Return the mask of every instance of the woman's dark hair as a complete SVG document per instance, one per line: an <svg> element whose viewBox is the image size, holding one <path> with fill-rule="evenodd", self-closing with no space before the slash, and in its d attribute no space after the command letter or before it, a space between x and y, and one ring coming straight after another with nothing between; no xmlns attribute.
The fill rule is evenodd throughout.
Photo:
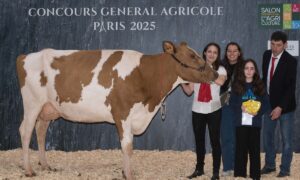
<svg viewBox="0 0 300 180"><path fill-rule="evenodd" d="M231 87L233 82L232 82L236 75L236 70L237 72L239 68L240 69L243 62L244 61L243 54L242 50L239 44L235 42L229 42L226 46L226 47L224 55L224 59L222 60L222 64L225 68L227 72L227 79L223 85L221 87L221 92L225 92L226 91ZM237 63L233 65L232 66L229 62L228 56L227 58L227 53L229 46L236 46L238 51L239 51L239 55L237 59Z"/></svg>
<svg viewBox="0 0 300 180"><path fill-rule="evenodd" d="M248 59L244 61L243 62L242 67L238 69L235 79L234 78L232 89L233 87L233 91L240 95L243 95L246 91L245 82L246 84L246 79L244 71L246 64L250 62L254 65L255 69L255 71L252 83L253 87L253 91L255 95L259 96L263 96L263 95L265 92L264 84L260 77L256 62L252 59Z"/></svg>
<svg viewBox="0 0 300 180"><path fill-rule="evenodd" d="M223 61L223 64L225 67L227 69L226 67L229 66L229 61L227 55L228 47L232 45L237 47L238 50L240 54L237 60L237 63L241 63L244 59L243 57L243 53L241 48L239 44L235 42L229 42L226 47Z"/></svg>
<svg viewBox="0 0 300 180"><path fill-rule="evenodd" d="M219 67L221 63L220 56L221 51L220 53L220 46L216 43L212 42L208 44L207 44L203 50L202 54L203 56L203 58L206 62L206 57L205 53L208 49L210 46L214 46L216 47L218 51L218 55L216 60L212 65L214 70L218 70Z"/></svg>

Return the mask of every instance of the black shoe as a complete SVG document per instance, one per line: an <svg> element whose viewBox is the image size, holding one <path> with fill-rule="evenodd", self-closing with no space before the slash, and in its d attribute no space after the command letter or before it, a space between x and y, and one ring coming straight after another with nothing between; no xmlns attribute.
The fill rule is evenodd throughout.
<svg viewBox="0 0 300 180"><path fill-rule="evenodd" d="M198 176L200 176L204 174L204 171L202 170L197 170L197 169L189 176L186 177L189 179L190 179L194 178Z"/></svg>
<svg viewBox="0 0 300 180"><path fill-rule="evenodd" d="M268 174L272 172L275 172L276 170L276 168L271 168L265 167L261 170L261 174Z"/></svg>
<svg viewBox="0 0 300 180"><path fill-rule="evenodd" d="M219 174L213 174L213 177L212 175L211 180L219 180L220 179Z"/></svg>
<svg viewBox="0 0 300 180"><path fill-rule="evenodd" d="M280 171L278 175L276 177L280 178L290 176L290 173L285 173Z"/></svg>

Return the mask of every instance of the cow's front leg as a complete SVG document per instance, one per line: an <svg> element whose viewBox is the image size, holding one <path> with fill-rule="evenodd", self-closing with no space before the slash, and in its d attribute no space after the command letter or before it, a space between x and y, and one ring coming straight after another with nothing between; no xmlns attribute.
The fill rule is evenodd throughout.
<svg viewBox="0 0 300 180"><path fill-rule="evenodd" d="M123 160L123 166L125 178L129 180L133 179L132 171L131 166L132 147L132 141L130 142L122 143Z"/></svg>
<svg viewBox="0 0 300 180"><path fill-rule="evenodd" d="M121 144L123 156L123 169L125 178L129 180L134 179L132 173L131 162L131 158L133 150L132 141L133 143L133 135L131 131L131 126L130 122L124 121L122 123L122 132L121 130L122 136L120 136L121 140Z"/></svg>

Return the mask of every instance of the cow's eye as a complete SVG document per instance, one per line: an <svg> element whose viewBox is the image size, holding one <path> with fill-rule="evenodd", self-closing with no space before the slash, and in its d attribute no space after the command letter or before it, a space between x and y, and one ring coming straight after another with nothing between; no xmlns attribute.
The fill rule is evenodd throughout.
<svg viewBox="0 0 300 180"><path fill-rule="evenodd" d="M193 54L192 54L189 56L193 59L195 59L195 55Z"/></svg>

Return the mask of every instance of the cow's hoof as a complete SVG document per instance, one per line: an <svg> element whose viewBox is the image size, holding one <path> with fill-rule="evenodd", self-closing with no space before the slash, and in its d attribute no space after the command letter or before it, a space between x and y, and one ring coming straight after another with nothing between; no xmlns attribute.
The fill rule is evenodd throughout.
<svg viewBox="0 0 300 180"><path fill-rule="evenodd" d="M32 177L36 176L36 173L33 171L29 173L25 173L25 176L28 177Z"/></svg>
<svg viewBox="0 0 300 180"><path fill-rule="evenodd" d="M42 170L45 171L46 170L47 171L51 171L55 172L58 170L55 168L51 168L48 164L44 165L43 165L39 162L38 161L38 165L40 165Z"/></svg>
<svg viewBox="0 0 300 180"><path fill-rule="evenodd" d="M58 170L56 168L52 168L49 166L47 170L55 172Z"/></svg>
<svg viewBox="0 0 300 180"><path fill-rule="evenodd" d="M19 168L23 170L25 170L23 166L24 165L18 165Z"/></svg>
<svg viewBox="0 0 300 180"><path fill-rule="evenodd" d="M55 172L58 170L56 168L52 168L49 166L42 166L42 170L45 171L51 171Z"/></svg>
<svg viewBox="0 0 300 180"><path fill-rule="evenodd" d="M129 180L134 180L135 178L131 176L131 175L127 177L124 171L122 169L122 174L124 179Z"/></svg>
<svg viewBox="0 0 300 180"><path fill-rule="evenodd" d="M122 169L122 175L125 180L126 178L125 173Z"/></svg>

